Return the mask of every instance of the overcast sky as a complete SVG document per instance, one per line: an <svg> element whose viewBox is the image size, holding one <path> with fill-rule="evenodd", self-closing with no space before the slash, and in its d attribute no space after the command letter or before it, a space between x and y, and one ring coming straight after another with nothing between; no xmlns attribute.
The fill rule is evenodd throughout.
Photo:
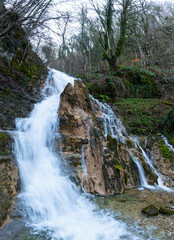
<svg viewBox="0 0 174 240"><path fill-rule="evenodd" d="M61 0L55 0L55 3L58 3L57 9L56 8L53 8L52 10L52 14L54 14L53 12L57 10L63 11L68 11L72 12L73 15L76 16L80 9L82 4L90 5L89 4L90 0L62 0L62 1L61 5L60 2ZM67 34L67 35L71 36L73 34L71 33L76 33L79 31L79 27L78 23L74 23L73 21L73 24L68 25ZM61 39L57 35L50 32L50 36L56 44L60 44L61 43ZM149 1L158 3L162 3L169 2L174 4L174 0L146 0ZM58 30L57 25L55 22L52 22L50 26L51 28L52 29L56 31ZM103 3L103 0L95 0L102 3Z"/></svg>

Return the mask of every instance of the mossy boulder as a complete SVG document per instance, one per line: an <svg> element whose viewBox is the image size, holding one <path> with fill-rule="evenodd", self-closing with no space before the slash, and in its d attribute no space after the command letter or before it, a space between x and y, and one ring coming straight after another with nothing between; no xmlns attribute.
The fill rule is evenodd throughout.
<svg viewBox="0 0 174 240"><path fill-rule="evenodd" d="M159 209L153 205L150 205L142 209L141 213L142 211L142 213L147 215L148 216L157 216L159 213Z"/></svg>
<svg viewBox="0 0 174 240"><path fill-rule="evenodd" d="M166 207L160 207L159 212L160 213L164 215L170 216L171 215L174 213L174 209L173 209Z"/></svg>

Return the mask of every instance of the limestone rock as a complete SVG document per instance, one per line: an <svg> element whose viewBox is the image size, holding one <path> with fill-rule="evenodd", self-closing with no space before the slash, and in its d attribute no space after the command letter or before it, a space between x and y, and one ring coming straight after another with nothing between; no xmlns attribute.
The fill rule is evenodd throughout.
<svg viewBox="0 0 174 240"><path fill-rule="evenodd" d="M12 149L13 137L8 134L4 132L0 132L0 226L2 225L8 214L12 205L14 196L18 193L20 189L18 169L14 159L14 157L12 153Z"/></svg>
<svg viewBox="0 0 174 240"><path fill-rule="evenodd" d="M75 183L80 182L85 190L90 193L96 193L102 195L106 195L118 193L122 193L124 189L129 188L138 184L139 180L137 168L134 162L129 155L126 145L121 143L117 143L117 140L112 138L111 136L105 139L101 113L93 104L90 100L87 89L81 82L75 81L74 86L68 84L61 96L59 111L61 140L61 148L63 151L64 160L67 161L72 171L70 174L71 179L75 179ZM85 174L82 165L82 149L84 152L84 160L86 164L87 174ZM59 139L57 139L57 147L60 147Z"/></svg>
<svg viewBox="0 0 174 240"><path fill-rule="evenodd" d="M161 153L158 145L156 141L152 146L150 152L154 167L156 168L161 175L162 178L165 185L167 185L169 187L174 187L174 169L172 167L172 162L168 159L164 159L164 158Z"/></svg>

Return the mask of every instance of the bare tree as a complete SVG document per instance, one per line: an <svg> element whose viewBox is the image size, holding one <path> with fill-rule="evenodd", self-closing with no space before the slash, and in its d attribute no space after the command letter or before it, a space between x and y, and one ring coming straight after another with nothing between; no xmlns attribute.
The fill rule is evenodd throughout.
<svg viewBox="0 0 174 240"><path fill-rule="evenodd" d="M51 0L36 0L38 1L32 0L1 0L0 5L1 8L0 13L0 38L4 36L10 32L17 24L23 27L28 37L29 36L30 36L34 30L43 25L45 21L47 21L53 17L46 16L48 13L48 9L51 5L53 1Z"/></svg>
<svg viewBox="0 0 174 240"><path fill-rule="evenodd" d="M105 0L105 4L102 8L97 4L95 4L93 0L91 0L93 7L95 10L98 16L101 26L99 30L98 28L99 36L99 41L101 46L103 50L103 57L107 62L111 70L113 70L117 68L118 60L121 55L123 51L124 46L128 28L128 20L133 13L134 15L134 9L133 7L135 4L138 12L138 5L135 0L116 0L118 1L110 0ZM115 30L115 26L117 27ZM115 6L116 3L116 8Z"/></svg>

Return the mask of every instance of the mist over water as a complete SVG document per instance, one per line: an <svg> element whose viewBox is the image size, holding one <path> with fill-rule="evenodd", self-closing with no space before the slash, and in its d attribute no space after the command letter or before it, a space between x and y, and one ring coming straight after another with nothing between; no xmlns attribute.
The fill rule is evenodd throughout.
<svg viewBox="0 0 174 240"><path fill-rule="evenodd" d="M28 118L16 120L15 148L15 152L19 167L22 184L22 191L19 196L23 206L23 213L27 226L34 228L37 232L46 230L49 235L48 239L73 240L98 240L136 239L138 238L128 235L125 224L115 219L111 214L98 209L96 205L90 202L84 195L80 195L77 188L62 171L61 157L56 152L54 146L56 135L60 138L59 134L55 135L59 128L58 110L60 99L60 95L68 83L74 84L74 79L62 73L55 70L50 70L47 82L43 91L44 100L36 105Z"/></svg>

